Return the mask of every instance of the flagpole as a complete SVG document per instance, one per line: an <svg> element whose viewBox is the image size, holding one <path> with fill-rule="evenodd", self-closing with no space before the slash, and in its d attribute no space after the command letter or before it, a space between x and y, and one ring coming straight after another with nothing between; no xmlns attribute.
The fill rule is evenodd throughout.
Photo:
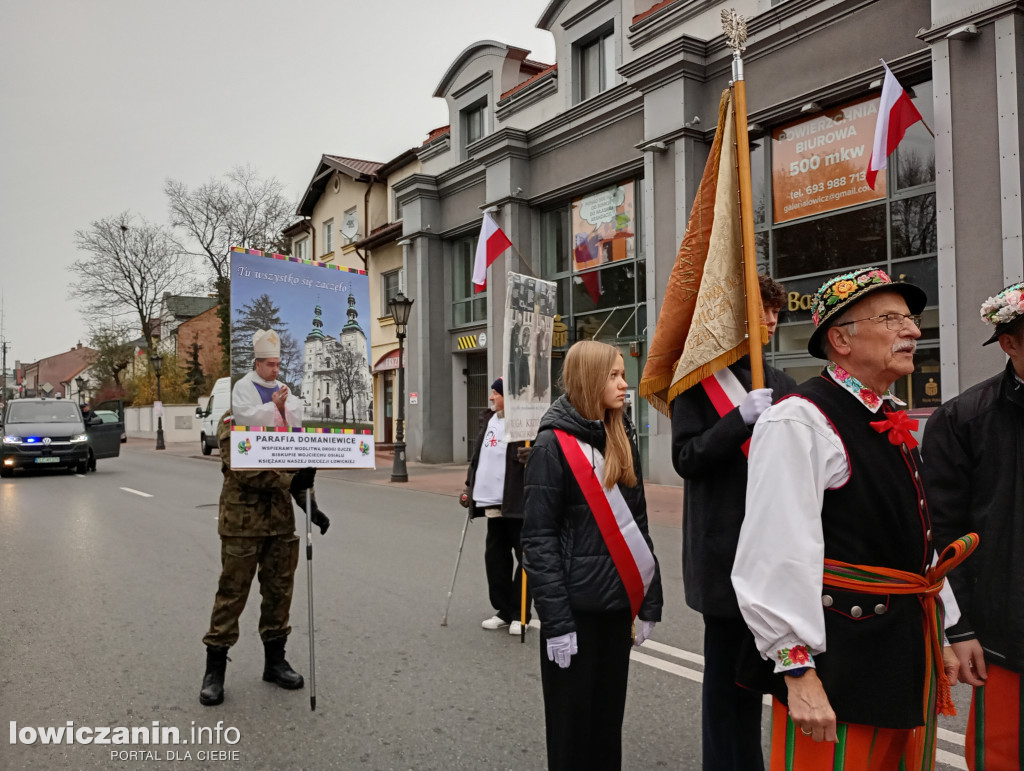
<svg viewBox="0 0 1024 771"><path fill-rule="evenodd" d="M745 85L742 56L747 36L746 21L735 9L722 10L722 24L729 47L733 49L733 90L736 126L737 158L740 194L740 210L748 339L751 370L752 390L765 387L761 334L761 318L760 289L757 272L753 217L752 190Z"/></svg>

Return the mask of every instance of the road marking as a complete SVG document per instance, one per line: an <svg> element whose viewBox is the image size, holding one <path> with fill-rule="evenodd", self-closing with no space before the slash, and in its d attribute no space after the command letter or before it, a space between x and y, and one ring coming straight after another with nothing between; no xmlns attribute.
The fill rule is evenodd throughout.
<svg viewBox="0 0 1024 771"><path fill-rule="evenodd" d="M946 764L954 768L966 771L968 767L964 759L961 755L956 755L942 749L936 749L936 761L942 763Z"/></svg>
<svg viewBox="0 0 1024 771"><path fill-rule="evenodd" d="M76 473L76 474L73 475L78 478L87 478L86 475Z"/></svg>
<svg viewBox="0 0 1024 771"><path fill-rule="evenodd" d="M130 488L126 487L121 487L120 489L126 492L137 495L142 497L149 498L153 497L153 495Z"/></svg>

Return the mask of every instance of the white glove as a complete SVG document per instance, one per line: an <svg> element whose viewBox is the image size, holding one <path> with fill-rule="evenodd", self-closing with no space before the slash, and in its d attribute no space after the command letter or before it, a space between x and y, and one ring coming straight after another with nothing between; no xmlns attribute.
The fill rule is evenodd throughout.
<svg viewBox="0 0 1024 771"><path fill-rule="evenodd" d="M769 388L751 390L739 407L739 412L746 425L750 426L754 424L765 410L772 404L772 397L773 389Z"/></svg>
<svg viewBox="0 0 1024 771"><path fill-rule="evenodd" d="M561 668L569 668L571 657L578 652L577 639L577 632L572 632L567 634L558 636L547 640L547 654L549 661L553 661Z"/></svg>
<svg viewBox="0 0 1024 771"><path fill-rule="evenodd" d="M641 620L639 626L635 631L635 635L634 646L641 646L652 634L656 624L654 621Z"/></svg>

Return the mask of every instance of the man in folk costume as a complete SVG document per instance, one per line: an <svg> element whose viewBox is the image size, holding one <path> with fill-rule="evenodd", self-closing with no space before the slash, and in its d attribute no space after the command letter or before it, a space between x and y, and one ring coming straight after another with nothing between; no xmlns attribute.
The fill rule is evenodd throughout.
<svg viewBox="0 0 1024 771"><path fill-rule="evenodd" d="M302 402L292 394L286 384L277 380L280 369L280 337L274 330L259 330L254 334L253 341L254 359L253 370L249 372L236 383L232 391L232 407L236 424L246 426L297 428L302 426L303 410Z"/></svg>
<svg viewBox="0 0 1024 771"><path fill-rule="evenodd" d="M930 519L912 429L917 428L889 389L896 380L914 371L914 352L926 296L917 286L893 282L883 270L865 267L827 280L814 297L812 318L816 327L807 346L811 355L829 361L824 371L766 410L755 425L749 457L746 507L732 577L741 613L752 632L761 655L774 665L774 674L764 673L762 686L775 696L771 768L816 771L823 768L872 769L929 769L934 767L936 711L953 712L948 686L956 680L957 663L951 649L943 647L942 626L960 615L942 576L976 546L976 535L967 535L948 548L935 567Z"/></svg>
<svg viewBox="0 0 1024 771"><path fill-rule="evenodd" d="M976 554L948 577L962 614L958 623L947 632L960 664L959 679L974 687L966 744L967 767L973 771L1016 771L1024 767L1024 745L1021 741L1024 700L1022 677L1024 669L1024 525L1024 281L1008 286L981 306L982 319L995 327L985 345L997 342L1009 359L1003 371L940 406L929 419L922 448L935 538L941 544L967 530L977 532L982 540Z"/></svg>
<svg viewBox="0 0 1024 771"><path fill-rule="evenodd" d="M702 688L702 766L709 771L755 771L764 767L761 746L762 694L736 684L741 649L751 634L741 616L730 580L744 509L749 441L754 424L772 402L796 388L795 380L776 368L766 367L766 388L751 390L750 356L746 356L681 394L671 402L673 466L684 480L683 555L684 586L687 605L703 614L705 667ZM763 274L759 278L764 323L773 335L785 296L784 287Z"/></svg>

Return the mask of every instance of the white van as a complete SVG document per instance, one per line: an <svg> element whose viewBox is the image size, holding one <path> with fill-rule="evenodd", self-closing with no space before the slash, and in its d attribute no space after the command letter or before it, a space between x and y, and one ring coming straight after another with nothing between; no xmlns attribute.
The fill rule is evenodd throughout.
<svg viewBox="0 0 1024 771"><path fill-rule="evenodd" d="M217 448L217 424L220 419L230 407L231 389L231 377L224 377L217 380L205 408L197 407L195 415L201 420L201 431L200 438L201 450L204 455L210 455L213 449Z"/></svg>

